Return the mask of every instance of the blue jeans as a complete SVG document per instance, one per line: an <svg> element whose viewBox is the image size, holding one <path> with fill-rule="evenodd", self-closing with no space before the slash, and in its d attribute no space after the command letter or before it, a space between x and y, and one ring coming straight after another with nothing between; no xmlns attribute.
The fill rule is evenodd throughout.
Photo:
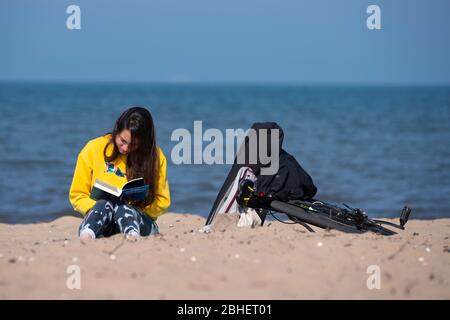
<svg viewBox="0 0 450 320"><path fill-rule="evenodd" d="M155 221L150 218L146 214L141 212L136 208L128 204L117 204L115 205L109 201L103 200L99 200L84 218L79 228L79 235L83 230L87 230L91 235L95 235L95 238L106 237L119 233L130 235L135 235L146 236L159 233L159 229Z"/></svg>

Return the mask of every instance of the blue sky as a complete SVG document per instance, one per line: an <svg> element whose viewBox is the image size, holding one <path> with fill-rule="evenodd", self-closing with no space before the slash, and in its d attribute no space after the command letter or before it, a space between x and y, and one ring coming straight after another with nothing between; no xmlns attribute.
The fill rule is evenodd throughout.
<svg viewBox="0 0 450 320"><path fill-rule="evenodd" d="M289 83L312 84L332 83L397 84L450 84L450 0L393 0L389 1L331 0L118 0L111 1L95 0L1 0L0 5L0 81L90 81L155 82L234 83ZM68 30L66 26L66 9L71 3L81 7L81 30ZM368 30L366 26L367 6L375 4L381 8L381 30Z"/></svg>

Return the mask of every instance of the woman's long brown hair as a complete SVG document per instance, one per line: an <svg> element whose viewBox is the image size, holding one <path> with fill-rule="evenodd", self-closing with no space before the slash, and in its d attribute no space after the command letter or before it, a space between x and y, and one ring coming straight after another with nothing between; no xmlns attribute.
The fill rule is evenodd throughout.
<svg viewBox="0 0 450 320"><path fill-rule="evenodd" d="M112 131L110 140L104 149L104 158L106 162L114 161L120 154L119 150L115 142L117 135L125 129L129 130L131 134L131 144L129 147L131 151L127 154L126 175L128 180L143 177L146 184L149 184L149 192L145 200L136 204L140 207L148 206L154 200L156 183L159 175L159 153L157 149L155 128L151 114L147 109L140 107L132 107L127 110L118 118ZM111 155L107 155L107 149L111 143L113 146L113 151Z"/></svg>

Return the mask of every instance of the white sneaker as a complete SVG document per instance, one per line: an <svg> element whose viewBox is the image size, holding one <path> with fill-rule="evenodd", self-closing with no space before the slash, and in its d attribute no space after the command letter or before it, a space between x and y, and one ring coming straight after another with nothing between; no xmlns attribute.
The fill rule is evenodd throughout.
<svg viewBox="0 0 450 320"><path fill-rule="evenodd" d="M125 235L128 237L135 237L139 236L138 232L135 230L131 230Z"/></svg>
<svg viewBox="0 0 450 320"><path fill-rule="evenodd" d="M92 229L86 228L80 232L80 239L83 240L91 240L95 239L95 234Z"/></svg>

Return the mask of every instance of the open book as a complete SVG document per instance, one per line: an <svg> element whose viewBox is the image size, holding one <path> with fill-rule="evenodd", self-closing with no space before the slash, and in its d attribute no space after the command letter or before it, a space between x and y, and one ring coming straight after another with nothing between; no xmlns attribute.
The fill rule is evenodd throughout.
<svg viewBox="0 0 450 320"><path fill-rule="evenodd" d="M145 183L143 178L138 178L129 181L121 188L116 187L103 181L97 178L91 191L90 197L95 200L109 200L114 203L125 201L134 200L141 201L145 200L150 186Z"/></svg>

